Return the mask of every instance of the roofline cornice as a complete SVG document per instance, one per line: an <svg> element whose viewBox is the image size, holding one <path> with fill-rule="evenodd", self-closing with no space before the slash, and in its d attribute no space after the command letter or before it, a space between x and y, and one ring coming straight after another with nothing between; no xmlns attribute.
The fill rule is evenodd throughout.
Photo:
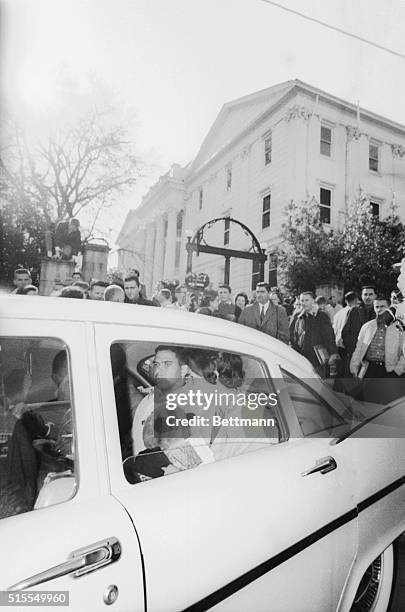
<svg viewBox="0 0 405 612"><path fill-rule="evenodd" d="M203 172L209 168L231 149L247 136L250 132L258 127L292 98L299 93L312 94L315 102L317 95L319 100L323 101L350 113L356 118L357 114L357 106L309 85L296 79L294 86L283 96L247 126L221 149L201 166L189 174L185 179L185 183L189 183L198 178ZM386 129L390 129L394 132L401 132L405 137L405 125L397 123L366 109L359 107L360 116Z"/></svg>

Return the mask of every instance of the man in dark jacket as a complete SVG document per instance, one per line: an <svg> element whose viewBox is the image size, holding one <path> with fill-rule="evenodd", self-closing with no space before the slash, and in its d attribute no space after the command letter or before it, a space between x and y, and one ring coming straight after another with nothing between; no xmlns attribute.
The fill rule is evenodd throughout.
<svg viewBox="0 0 405 612"><path fill-rule="evenodd" d="M150 306L158 306L160 305L144 298L140 292L140 284L139 279L136 275L132 275L124 278L125 303L129 303L134 304Z"/></svg>
<svg viewBox="0 0 405 612"><path fill-rule="evenodd" d="M318 308L312 293L308 292L303 292L300 296L301 312L296 314L293 318L290 325L290 339L292 347L307 358L318 371L321 375L325 375L326 366L332 364L339 358L333 328L329 316Z"/></svg>
<svg viewBox="0 0 405 612"><path fill-rule="evenodd" d="M355 350L359 333L362 326L367 322L373 320L376 316L373 306L376 295L375 288L372 286L363 286L361 294L362 303L350 310L341 334L342 342L347 355L346 359L345 376L350 376L349 369L350 360Z"/></svg>
<svg viewBox="0 0 405 612"><path fill-rule="evenodd" d="M57 224L55 232L54 242L55 246L59 247L61 251L61 255L62 259L69 260L75 255L76 257L81 250L81 244L80 223L78 219L73 218L68 221L62 221Z"/></svg>

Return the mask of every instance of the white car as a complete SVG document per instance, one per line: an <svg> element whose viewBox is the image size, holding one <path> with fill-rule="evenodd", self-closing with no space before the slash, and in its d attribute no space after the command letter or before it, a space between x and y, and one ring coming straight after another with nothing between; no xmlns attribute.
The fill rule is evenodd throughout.
<svg viewBox="0 0 405 612"><path fill-rule="evenodd" d="M0 298L0 433L8 442L0 457L0 539L1 543L0 586L16 607L30 601L65 602L68 591L70 611L99 611L110 605L118 612L202 610L273 612L387 611L394 584L396 542L405 529L405 409L401 399L386 407L351 407L319 379L308 362L284 344L249 328L202 315L130 305L69 299L9 296ZM197 445L190 432L172 445L161 432L152 443L145 426L153 417L160 383L157 370L179 365L185 391L198 384L216 396L228 388L230 398L244 397L236 412L230 407L198 413L225 417L214 431L210 424ZM233 431L232 414L258 420L253 430L245 421ZM188 420L200 410L182 402ZM247 404L248 400L267 392L268 401Z"/></svg>

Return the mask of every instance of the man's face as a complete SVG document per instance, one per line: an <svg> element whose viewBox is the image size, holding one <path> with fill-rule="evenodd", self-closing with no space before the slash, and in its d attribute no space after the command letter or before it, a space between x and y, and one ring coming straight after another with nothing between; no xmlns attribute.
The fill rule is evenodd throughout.
<svg viewBox="0 0 405 612"><path fill-rule="evenodd" d="M377 316L381 315L384 311L388 310L388 302L385 300L374 300L373 304L374 310Z"/></svg>
<svg viewBox="0 0 405 612"><path fill-rule="evenodd" d="M219 288L218 291L218 297L220 302L225 302L229 301L230 297L230 293L227 288Z"/></svg>
<svg viewBox="0 0 405 612"><path fill-rule="evenodd" d="M28 285L29 284L31 284L31 279L29 275L25 273L21 273L23 274L16 274L14 281L14 285L15 285L17 289L21 289Z"/></svg>
<svg viewBox="0 0 405 612"><path fill-rule="evenodd" d="M80 282L81 278L81 274L79 273L73 273L72 276L73 281L79 280Z"/></svg>
<svg viewBox="0 0 405 612"><path fill-rule="evenodd" d="M375 301L376 295L374 289L371 289L367 288L362 290L362 294L361 295L363 303L367 306L372 306L374 299Z"/></svg>
<svg viewBox="0 0 405 612"><path fill-rule="evenodd" d="M105 289L101 286L96 285L90 290L89 294L89 298L92 300L103 300L104 298L104 293Z"/></svg>
<svg viewBox="0 0 405 612"><path fill-rule="evenodd" d="M269 293L266 289L265 287L256 287L255 294L256 292L256 301L260 303L261 304L266 304L269 299Z"/></svg>
<svg viewBox="0 0 405 612"><path fill-rule="evenodd" d="M333 294L330 298L330 302L333 307L335 307L337 303L336 296L334 295Z"/></svg>
<svg viewBox="0 0 405 612"><path fill-rule="evenodd" d="M313 309L315 302L314 298L312 296L305 294L301 294L300 297L300 304L303 309L305 312L309 312Z"/></svg>
<svg viewBox="0 0 405 612"><path fill-rule="evenodd" d="M133 301L134 300L138 299L140 291L140 290L135 280L132 281L129 281L124 283L124 287L125 293L129 300Z"/></svg>
<svg viewBox="0 0 405 612"><path fill-rule="evenodd" d="M163 391L170 391L170 389L177 387L183 378L182 368L176 354L170 350L162 350L157 353L153 361L153 376L157 387Z"/></svg>

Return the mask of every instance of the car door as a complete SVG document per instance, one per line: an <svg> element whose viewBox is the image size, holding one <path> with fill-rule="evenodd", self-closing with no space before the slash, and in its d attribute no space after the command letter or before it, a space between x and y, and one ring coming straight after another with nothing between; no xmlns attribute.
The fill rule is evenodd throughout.
<svg viewBox="0 0 405 612"><path fill-rule="evenodd" d="M319 460L326 460L331 453L328 439L303 437L296 417L288 398L274 354L280 345L275 342L271 351L237 340L237 326L233 337L175 329L96 325L96 352L98 357L111 489L129 513L137 530L144 560L147 604L150 611L217 609L221 610L305 611L335 610L356 552L357 520L352 485L352 467L338 447L335 454L337 469L323 474L317 466ZM145 482L130 484L124 475L114 399L109 347L116 342L126 345L127 355L136 354L138 346L178 345L244 356L265 369L266 384L279 392L278 425L285 441L268 444L256 450ZM136 369L136 363L128 363L129 368Z"/></svg>
<svg viewBox="0 0 405 612"><path fill-rule="evenodd" d="M124 612L145 609L141 559L137 538L131 520L120 502L109 493L103 433L95 368L94 345L88 345L88 324L77 322L10 319L2 318L0 330L2 398L2 411L0 419L3 429L9 416L9 401L4 395L17 397L13 388L19 372L23 370L30 380L28 393L35 401L24 399L31 412L39 411L54 423L48 423L49 431L55 426L58 410L69 404L73 412L73 427L62 435L64 442L73 443L74 449L62 470L57 466L45 468L47 475L39 488L34 507L23 513L4 510L8 478L12 479L14 490L18 465L14 465L11 476L3 460L1 464L2 509L4 517L0 519L0 536L2 544L0 567L0 590L23 589L38 591L64 591L69 598L69 609L78 612L85 610L102 610L106 604L115 602L114 609ZM64 382L66 401L52 400L55 389L52 377L57 355L67 355L68 377ZM10 457L18 457L26 464L24 452L33 452L23 437L17 438L13 429L14 440L9 442ZM40 439L34 438L35 454L41 453L39 475L43 466L52 461L62 462L61 457L44 456L45 445L39 451ZM12 424L21 434L21 419Z"/></svg>

